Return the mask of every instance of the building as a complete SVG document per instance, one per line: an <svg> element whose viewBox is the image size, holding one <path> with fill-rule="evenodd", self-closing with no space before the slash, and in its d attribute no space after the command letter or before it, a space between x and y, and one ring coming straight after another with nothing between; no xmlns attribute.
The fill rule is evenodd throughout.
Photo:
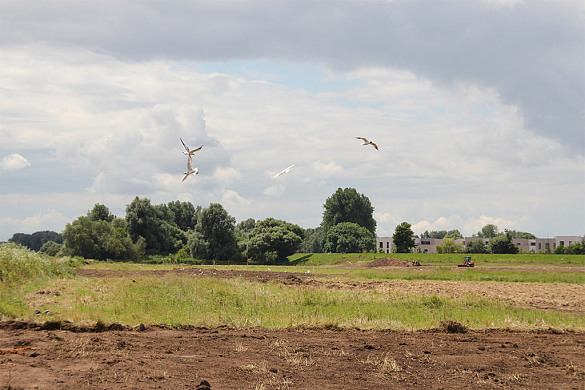
<svg viewBox="0 0 585 390"><path fill-rule="evenodd" d="M513 243L518 246L519 250L527 253L544 251L549 252L553 252L557 247L562 246L567 247L575 243L583 242L584 237L578 236L557 236L554 238L542 238L530 239L516 238L512 239ZM437 246L442 244L443 239L429 238L415 238L415 246L412 251L415 253L419 252L424 253L437 253ZM376 237L376 247L378 252L387 253L394 253L393 237ZM454 240L457 243L461 243L466 247L471 241L483 240L486 245L489 243L489 239L477 237L465 237L467 238Z"/></svg>

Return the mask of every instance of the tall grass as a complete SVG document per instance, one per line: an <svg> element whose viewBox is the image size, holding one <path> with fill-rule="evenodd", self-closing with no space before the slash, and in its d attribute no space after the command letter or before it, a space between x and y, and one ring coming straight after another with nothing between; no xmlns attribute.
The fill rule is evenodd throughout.
<svg viewBox="0 0 585 390"><path fill-rule="evenodd" d="M24 294L27 288L35 284L38 284L51 278L66 276L70 276L74 275L73 266L78 263L74 260L56 259L30 250L12 243L0 244L0 317L1 319L18 317L27 311L27 306L24 300Z"/></svg>
<svg viewBox="0 0 585 390"><path fill-rule="evenodd" d="M42 309L58 313L57 318L68 319L75 322L86 321L117 322L133 325L141 323L150 324L188 325L211 327L221 325L237 327L257 327L276 328L296 326L318 326L347 328L416 329L434 327L444 320L455 320L471 328L501 327L530 328L546 326L581 329L585 329L585 316L525 309L501 302L488 300L471 294L462 298L450 298L369 291L324 291L308 286L288 286L272 282L266 283L252 282L240 279L193 278L169 274L162 278L148 277L103 279L78 278L61 283L59 287L60 295Z"/></svg>

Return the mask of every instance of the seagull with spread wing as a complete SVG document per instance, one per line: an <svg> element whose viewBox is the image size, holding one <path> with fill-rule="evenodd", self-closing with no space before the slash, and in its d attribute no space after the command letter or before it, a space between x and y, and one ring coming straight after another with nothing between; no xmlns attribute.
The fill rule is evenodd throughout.
<svg viewBox="0 0 585 390"><path fill-rule="evenodd" d="M362 146L371 145L377 150L379 150L378 146L373 142L363 137L354 137L361 140L363 141L363 142Z"/></svg>
<svg viewBox="0 0 585 390"><path fill-rule="evenodd" d="M274 179L286 173L290 172L291 168L296 164L294 164L290 166L273 176L273 180Z"/></svg>
<svg viewBox="0 0 585 390"><path fill-rule="evenodd" d="M188 155L192 155L196 152L200 150L203 146L203 145L195 149L191 150L189 150L189 149L186 144L185 144L181 138L180 137L181 142L183 145L186 151L184 152L183 153L183 154Z"/></svg>
<svg viewBox="0 0 585 390"><path fill-rule="evenodd" d="M189 153L188 158L187 167L187 171L184 173L185 175L182 180L183 183L187 178L189 176L192 174L198 174L198 168L193 168L192 156Z"/></svg>

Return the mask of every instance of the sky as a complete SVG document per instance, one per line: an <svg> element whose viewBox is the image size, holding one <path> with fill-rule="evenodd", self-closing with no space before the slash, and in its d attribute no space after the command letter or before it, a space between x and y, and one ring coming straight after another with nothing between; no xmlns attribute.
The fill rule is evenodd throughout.
<svg viewBox="0 0 585 390"><path fill-rule="evenodd" d="M295 1L63 1L1 0L0 11L0 242L15 234L51 230L59 232L98 203L106 205L113 214L124 218L126 206L137 196L158 204L181 200L205 207L219 202L236 221L273 217L310 229L320 226L326 200L339 188L354 188L372 201L378 236L392 236L398 223L409 222L414 232L457 229L467 237L489 224L542 236L585 235L585 5L580 1L477 0L473 1ZM181 183L187 160L180 138L191 148L203 145L192 160L200 172ZM356 136L372 139L379 147L363 146ZM273 175L293 164L291 171L274 179Z"/></svg>

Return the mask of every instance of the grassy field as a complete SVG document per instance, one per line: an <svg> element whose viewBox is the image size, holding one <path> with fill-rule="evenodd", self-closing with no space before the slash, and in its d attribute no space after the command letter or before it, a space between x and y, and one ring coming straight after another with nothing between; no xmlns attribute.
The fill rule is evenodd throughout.
<svg viewBox="0 0 585 390"><path fill-rule="evenodd" d="M341 328L418 329L434 327L444 320L455 320L471 328L507 327L525 329L548 327L585 330L585 315L527 308L495 299L488 299L471 293L457 297L389 292L375 290L325 289L310 285L292 286L274 282L262 283L239 278L225 279L202 277L194 278L167 273L162 276L140 276L132 278L100 278L74 277L74 267L82 265L71 259L52 259L15 246L1 245L0 250L0 319L72 321L76 323L91 322L137 324L153 324L279 328L295 326L337 327ZM395 280L427 280L456 282L585 284L585 256L518 255L514 257L495 255L474 258L477 264L493 264L497 269L459 269L455 267L463 257L459 255L388 255L406 260L419 258L426 268L410 267L400 271L339 267L343 265L364 263L383 256L378 254L330 255L324 254L294 255L289 266L268 266L218 265L217 269L259 270L327 274L319 280L336 281L360 280L386 283ZM173 266L123 263L91 262L86 268L135 271L144 270L169 270ZM566 269L551 272L541 268L560 266ZM34 311L52 313L51 317L38 317Z"/></svg>

